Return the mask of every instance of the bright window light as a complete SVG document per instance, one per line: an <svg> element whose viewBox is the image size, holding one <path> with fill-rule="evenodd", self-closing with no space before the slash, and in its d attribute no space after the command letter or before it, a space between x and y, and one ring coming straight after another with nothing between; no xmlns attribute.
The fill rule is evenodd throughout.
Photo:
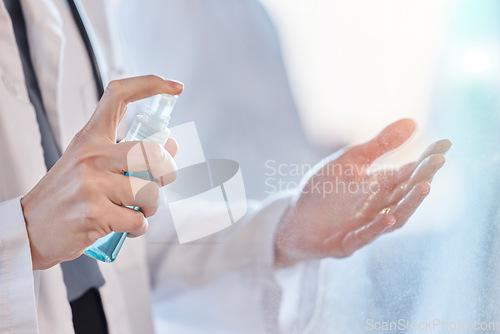
<svg viewBox="0 0 500 334"><path fill-rule="evenodd" d="M491 68L492 64L492 59L489 53L485 51L481 50L472 50L465 54L463 60L463 64L468 71L474 73L483 73L487 71Z"/></svg>

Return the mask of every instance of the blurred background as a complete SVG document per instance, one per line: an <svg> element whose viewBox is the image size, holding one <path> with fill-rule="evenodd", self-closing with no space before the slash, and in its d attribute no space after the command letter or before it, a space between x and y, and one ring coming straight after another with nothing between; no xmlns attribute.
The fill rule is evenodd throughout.
<svg viewBox="0 0 500 334"><path fill-rule="evenodd" d="M307 300L296 301L290 288L290 306L282 318L288 333L365 333L367 318L382 322L404 320L415 322L438 319L449 324L459 321L473 325L497 321L498 327L487 332L500 332L500 279L498 232L499 219L498 212L500 121L499 116L500 2L493 0L261 0L161 0L149 1L115 0L114 8L123 38L124 58L134 66L131 74L155 73L185 82L185 91L179 100L173 123L195 121L207 157L235 159L241 165L248 197L262 199L272 193L293 188L303 175L293 168L310 166L341 147L365 141L390 122L405 117L415 118L419 126L418 133L403 149L378 162L395 166L416 158L426 145L439 138L449 138L455 143L447 157L447 163L434 182L430 196L404 229L383 237L349 258L341 260L329 259L321 262L319 275L298 278L299 284L315 291ZM451 328L439 328L435 333L446 332Z"/></svg>

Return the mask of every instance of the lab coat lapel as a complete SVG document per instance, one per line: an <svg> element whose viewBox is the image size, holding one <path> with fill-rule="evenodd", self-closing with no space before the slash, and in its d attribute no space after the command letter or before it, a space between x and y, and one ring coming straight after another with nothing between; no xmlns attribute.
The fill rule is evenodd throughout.
<svg viewBox="0 0 500 334"><path fill-rule="evenodd" d="M0 156L6 159L0 163L0 202L26 193L46 174L46 169L36 113L29 99L18 49L9 15L2 0L0 2L0 143ZM47 110L57 105L57 85L59 73L59 59L62 42L59 26L54 23L54 16L46 14L50 11L46 1L39 0L35 1L21 0L26 21L32 56ZM71 309L67 300L60 266L56 266L48 270L34 272L34 277L39 333L65 334L73 332ZM43 23L42 16L47 16L47 22ZM47 63L47 67L41 67L42 61ZM50 115L57 115L53 111ZM44 34L43 40L40 34Z"/></svg>
<svg viewBox="0 0 500 334"><path fill-rule="evenodd" d="M0 162L0 201L10 199L26 193L41 179L46 172L38 125L35 112L29 100L25 84L23 70L11 21L3 1L0 1L0 97L0 147L0 155L6 159Z"/></svg>
<svg viewBox="0 0 500 334"><path fill-rule="evenodd" d="M21 0L22 5L25 18L31 57L37 77L47 115L53 132L57 142L61 144L61 124L59 114L61 110L60 104L59 87L61 81L62 53L64 40L63 27L63 21L56 5L49 0Z"/></svg>

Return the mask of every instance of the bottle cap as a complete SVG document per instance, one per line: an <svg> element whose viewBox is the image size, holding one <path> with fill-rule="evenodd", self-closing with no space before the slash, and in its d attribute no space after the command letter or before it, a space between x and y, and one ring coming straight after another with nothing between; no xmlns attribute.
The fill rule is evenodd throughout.
<svg viewBox="0 0 500 334"><path fill-rule="evenodd" d="M148 123L152 122L156 124L157 127L165 128L168 126L171 114L176 102L178 98L178 95L159 94L154 97L150 107L146 108L145 115L148 119Z"/></svg>

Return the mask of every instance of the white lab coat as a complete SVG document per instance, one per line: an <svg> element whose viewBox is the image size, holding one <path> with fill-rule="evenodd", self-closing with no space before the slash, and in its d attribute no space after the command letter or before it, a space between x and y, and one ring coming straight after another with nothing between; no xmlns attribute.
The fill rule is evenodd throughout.
<svg viewBox="0 0 500 334"><path fill-rule="evenodd" d="M176 290L198 289L211 280L222 277L232 277L232 283L227 283L232 289L235 297L247 298L243 312L247 323L229 325L227 333L260 333L276 331L275 317L279 299L272 270L274 228L288 202L286 196L253 207L244 219L233 227L200 242L179 246L169 225L165 224L166 208L160 209L156 216L155 241L164 233L164 242L148 243L145 237L127 240L114 264L98 263L106 282L100 291L110 333L154 333L151 309L151 289L158 289L156 301L173 296ZM65 334L73 332L71 311L59 265L45 271L33 271L28 240L20 200L46 173L37 120L25 87L23 71L9 14L0 0L0 245L0 333L40 333ZM22 0L31 54L50 123L60 146L64 149L76 133L88 119L97 100L91 69L83 43L64 0ZM112 77L123 73L122 63L112 58L117 52L113 48L107 22L98 25L101 41L105 46L103 56L108 75ZM230 301L206 300L193 300L194 303L206 303L207 314L217 316L217 305L231 305ZM199 207L196 216L187 214L186 219L216 219L219 212ZM92 1L92 5L105 19L106 2ZM265 302L269 296L274 296L274 303ZM241 278L237 285L234 280ZM196 314L191 321L196 322Z"/></svg>

